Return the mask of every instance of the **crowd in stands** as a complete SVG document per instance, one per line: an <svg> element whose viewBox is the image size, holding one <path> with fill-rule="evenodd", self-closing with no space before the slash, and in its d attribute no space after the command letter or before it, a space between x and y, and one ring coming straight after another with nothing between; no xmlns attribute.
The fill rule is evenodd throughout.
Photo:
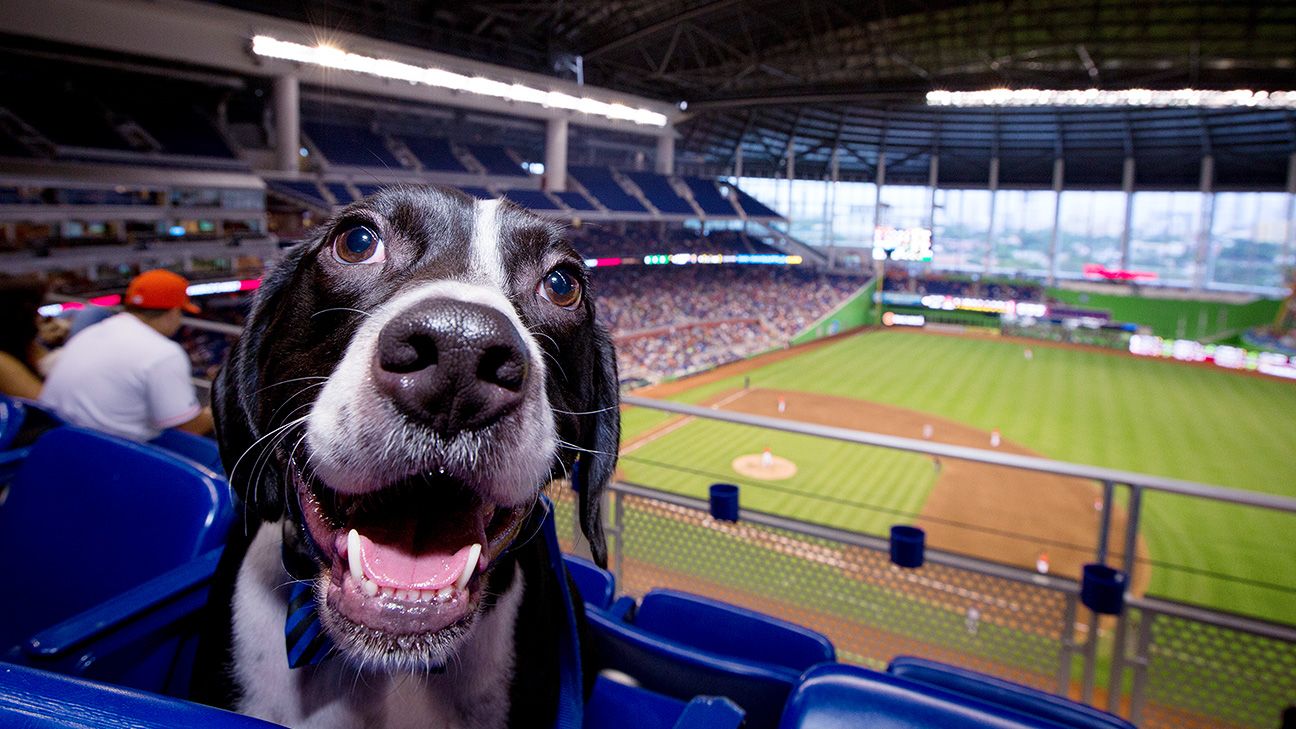
<svg viewBox="0 0 1296 729"><path fill-rule="evenodd" d="M598 297L599 317L614 334L622 376L655 380L693 372L787 344L793 337L846 300L866 282L863 278L835 276L787 267L767 266L621 266L595 270L594 287Z"/></svg>
<svg viewBox="0 0 1296 729"><path fill-rule="evenodd" d="M716 230L703 234L687 228L669 228L664 231L655 223L623 224L624 232L599 224L590 224L569 228L566 232L569 240L583 256L594 258L638 256L678 252L751 254L756 253L778 253L778 251L758 239L739 230Z"/></svg>
<svg viewBox="0 0 1296 729"><path fill-rule="evenodd" d="M922 295L934 295L1003 300L1043 302L1045 298L1044 287L1039 283L1026 280L931 272L911 273L908 269L896 266L887 268L885 275L884 291L890 293L908 293Z"/></svg>

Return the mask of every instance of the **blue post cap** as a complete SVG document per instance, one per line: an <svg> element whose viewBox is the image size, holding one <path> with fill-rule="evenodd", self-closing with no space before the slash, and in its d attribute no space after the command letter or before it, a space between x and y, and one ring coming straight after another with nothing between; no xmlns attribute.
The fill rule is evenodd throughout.
<svg viewBox="0 0 1296 729"><path fill-rule="evenodd" d="M739 488L736 484L720 483L710 485L710 513L714 519L735 522L739 520Z"/></svg>
<svg viewBox="0 0 1296 729"><path fill-rule="evenodd" d="M1099 563L1092 563L1082 566L1081 599L1082 604L1099 614L1118 615L1123 611L1124 597L1127 585L1127 573Z"/></svg>
<svg viewBox="0 0 1296 729"><path fill-rule="evenodd" d="M890 528L890 558L893 563L903 568L918 568L924 564L925 532L921 528L902 525L895 525Z"/></svg>

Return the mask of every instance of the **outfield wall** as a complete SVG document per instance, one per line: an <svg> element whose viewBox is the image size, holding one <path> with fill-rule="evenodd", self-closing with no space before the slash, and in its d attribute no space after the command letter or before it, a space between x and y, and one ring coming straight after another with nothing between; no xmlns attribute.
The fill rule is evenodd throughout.
<svg viewBox="0 0 1296 729"><path fill-rule="evenodd" d="M873 302L877 282L875 278L859 290L848 300L813 324L790 341L794 346L814 341L862 327L877 324L877 317Z"/></svg>
<svg viewBox="0 0 1296 729"><path fill-rule="evenodd" d="M1167 338L1179 338L1208 341L1213 338L1237 333L1250 327L1272 324L1282 301L1265 299L1239 304L1214 301L1152 298L1096 293L1057 288L1046 289L1047 297L1070 305L1109 311L1115 321L1131 322L1149 327L1156 335Z"/></svg>

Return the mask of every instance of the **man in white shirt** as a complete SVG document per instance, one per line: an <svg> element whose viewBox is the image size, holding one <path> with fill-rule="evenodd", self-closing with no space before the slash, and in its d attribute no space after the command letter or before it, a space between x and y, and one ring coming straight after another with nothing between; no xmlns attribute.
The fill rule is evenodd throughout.
<svg viewBox="0 0 1296 729"><path fill-rule="evenodd" d="M142 441L156 438L163 429L175 427L199 435L212 431L211 409L199 405L191 378L189 358L181 346L170 339L181 327L182 312L196 313L200 310L188 299L186 278L159 268L142 273L130 282L124 300L126 311L86 328L68 340L46 381L39 399L74 424Z"/></svg>

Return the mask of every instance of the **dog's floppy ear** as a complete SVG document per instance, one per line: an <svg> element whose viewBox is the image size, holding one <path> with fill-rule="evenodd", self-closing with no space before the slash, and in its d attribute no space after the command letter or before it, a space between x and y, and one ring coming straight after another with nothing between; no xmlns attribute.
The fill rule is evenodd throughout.
<svg viewBox="0 0 1296 729"><path fill-rule="evenodd" d="M213 383L212 406L221 459L230 485L250 512L267 521L275 521L282 517L284 507L283 475L277 467L265 467L263 460L269 455L261 449L270 447L259 426L262 404L262 359L282 299L307 246L298 244L273 270L267 272L257 292L243 331Z"/></svg>
<svg viewBox="0 0 1296 729"><path fill-rule="evenodd" d="M613 476L617 460L620 434L619 383L614 350L610 336L600 324L593 328L593 370L590 374L590 390L585 414L580 417L581 431L579 446L582 450L576 465L576 475L580 498L579 505L582 529L587 539L593 559L599 566L606 567L607 551L602 519L602 492Z"/></svg>

